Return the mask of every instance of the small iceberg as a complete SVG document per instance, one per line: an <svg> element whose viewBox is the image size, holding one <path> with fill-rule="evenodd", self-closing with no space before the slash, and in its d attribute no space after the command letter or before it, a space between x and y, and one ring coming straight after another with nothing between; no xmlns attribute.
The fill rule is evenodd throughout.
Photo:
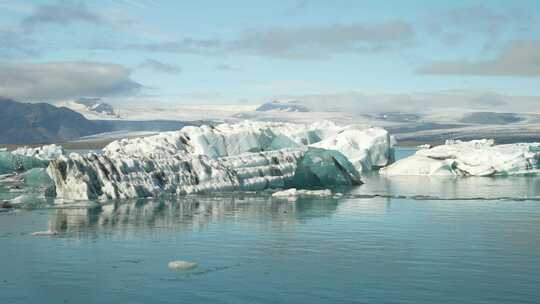
<svg viewBox="0 0 540 304"><path fill-rule="evenodd" d="M483 139L463 142L458 140L448 140L445 144L427 149L418 150L414 155L400 160L387 167L380 169L380 174L387 176L412 175L437 176L490 176L523 175L540 174L540 143L523 143L496 145L494 139Z"/></svg>
<svg viewBox="0 0 540 304"><path fill-rule="evenodd" d="M285 190L276 192L272 194L272 197L279 199L295 200L300 197L320 197L318 198L327 197L332 197L332 191L328 189L320 190L308 190L292 188Z"/></svg>
<svg viewBox="0 0 540 304"><path fill-rule="evenodd" d="M45 145L40 147L30 148L32 147L20 147L10 153L17 155L29 157L33 157L42 160L50 160L58 158L61 155L65 155L64 149L60 146L53 144L49 145Z"/></svg>
<svg viewBox="0 0 540 304"><path fill-rule="evenodd" d="M32 236L55 236L59 234L57 231L51 230L47 230L49 231L39 231L31 233Z"/></svg>
<svg viewBox="0 0 540 304"><path fill-rule="evenodd" d="M198 264L194 262L183 261L181 260L175 260L177 261L172 261L168 263L168 268L175 271L184 271L193 269L199 266L198 265Z"/></svg>
<svg viewBox="0 0 540 304"><path fill-rule="evenodd" d="M65 154L64 149L60 146L52 144L34 148L26 147L20 147L8 153L7 149L0 149L0 175L13 173L16 172L23 172L35 168L46 168L51 160L58 158L60 156Z"/></svg>

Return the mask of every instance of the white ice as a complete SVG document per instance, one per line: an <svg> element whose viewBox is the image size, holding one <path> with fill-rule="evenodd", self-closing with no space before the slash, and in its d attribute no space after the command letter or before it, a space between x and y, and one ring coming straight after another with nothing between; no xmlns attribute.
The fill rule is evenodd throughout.
<svg viewBox="0 0 540 304"><path fill-rule="evenodd" d="M56 158L65 153L62 147L54 144L49 145L45 145L40 147L31 148L33 147L20 147L15 150L11 152L12 154L30 157L34 157L43 160L51 160Z"/></svg>
<svg viewBox="0 0 540 304"><path fill-rule="evenodd" d="M184 261L180 260L175 260L177 261L172 261L168 263L168 268L172 270L179 271L183 271L193 269L197 267L198 265L197 263Z"/></svg>
<svg viewBox="0 0 540 304"><path fill-rule="evenodd" d="M401 160L387 167L381 169L380 173L387 176L404 175L462 176L484 176L536 174L540 173L540 143L526 143L495 145L494 140L484 139L465 142L457 140L448 141L443 145L427 149L421 149L411 156Z"/></svg>
<svg viewBox="0 0 540 304"><path fill-rule="evenodd" d="M344 185L356 185L361 183L359 172L388 164L393 160L393 141L385 130L377 128L362 130L354 126L341 127L331 122L324 121L308 125L285 123L273 123L246 121L238 124L222 124L217 126L185 127L179 131L162 133L148 137L118 140L105 147L102 155L90 154L86 155L70 154L52 161L47 171L55 183L57 197L76 200L97 199L104 200L143 197L154 197L164 193L183 194L218 191L249 190L303 186L307 183L320 183L315 186Z"/></svg>
<svg viewBox="0 0 540 304"><path fill-rule="evenodd" d="M332 191L328 189L318 190L309 190L292 188L290 189L284 190L276 192L272 194L272 197L280 199L293 200L295 200L300 197L331 197L332 195Z"/></svg>

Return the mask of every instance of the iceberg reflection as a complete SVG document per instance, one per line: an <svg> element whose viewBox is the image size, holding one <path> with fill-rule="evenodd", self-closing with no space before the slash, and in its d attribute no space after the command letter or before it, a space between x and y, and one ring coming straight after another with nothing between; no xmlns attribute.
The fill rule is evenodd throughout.
<svg viewBox="0 0 540 304"><path fill-rule="evenodd" d="M210 224L225 221L247 221L258 223L271 229L294 229L295 225L311 218L331 216L337 209L338 204L336 199L300 199L294 203L276 200L265 196L249 197L235 196L225 197L191 196L176 200L145 200L127 201L103 205L95 205L85 208L65 206L54 211L50 217L48 229L70 237L95 237L100 234L119 235L123 237L128 237L140 231L156 231L162 229L181 231L194 231L206 229Z"/></svg>
<svg viewBox="0 0 540 304"><path fill-rule="evenodd" d="M364 177L365 184L360 187L353 190L354 194L372 195L376 195L388 197L400 197L404 196L417 199L423 197L435 199L453 199L451 200L463 199L467 200L474 199L540 199L540 176L521 176L517 177L513 176L503 177L464 177L422 176L397 176L387 177L374 174L369 176Z"/></svg>

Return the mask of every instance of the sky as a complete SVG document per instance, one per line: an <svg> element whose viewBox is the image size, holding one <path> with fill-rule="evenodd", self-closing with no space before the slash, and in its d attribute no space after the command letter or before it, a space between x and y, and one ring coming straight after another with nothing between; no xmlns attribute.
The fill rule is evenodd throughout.
<svg viewBox="0 0 540 304"><path fill-rule="evenodd" d="M473 107L527 108L539 101L540 91L540 0L441 1L378 1L346 0L217 1L209 0L187 1L131 0L59 1L0 0L0 95L22 101L54 101L88 97L99 97L119 103L132 103L153 100L178 104L250 104L272 99L305 99L323 104L334 103L362 104L376 107L378 102L392 101L402 107L431 101L445 107L462 102Z"/></svg>

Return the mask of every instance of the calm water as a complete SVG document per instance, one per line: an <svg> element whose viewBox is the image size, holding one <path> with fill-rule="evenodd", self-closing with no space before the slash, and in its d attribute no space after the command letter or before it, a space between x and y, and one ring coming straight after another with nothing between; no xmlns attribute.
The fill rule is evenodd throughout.
<svg viewBox="0 0 540 304"><path fill-rule="evenodd" d="M390 180L373 176L366 179L366 184L349 192L339 199L300 199L296 203L272 200L267 194L227 195L216 197L190 197L177 201L134 201L98 206L67 206L63 208L39 207L0 214L0 303L540 303L540 179L529 177L497 179L429 179L407 178ZM169 270L166 263L177 259L198 262L199 267L186 273ZM31 236L31 232L55 229L60 235L50 237Z"/></svg>

